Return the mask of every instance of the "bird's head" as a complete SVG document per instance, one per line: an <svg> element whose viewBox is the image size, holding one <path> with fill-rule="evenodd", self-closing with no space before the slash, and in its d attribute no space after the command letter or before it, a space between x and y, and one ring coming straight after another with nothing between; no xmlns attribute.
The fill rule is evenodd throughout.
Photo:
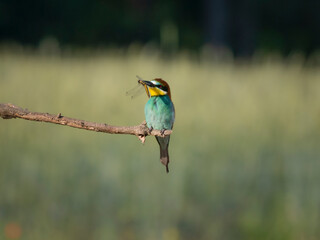
<svg viewBox="0 0 320 240"><path fill-rule="evenodd" d="M138 83L144 86L145 89L148 96L149 97L160 96L164 95L168 95L170 98L171 100L171 95L170 88L167 82L161 79L161 78L157 78L151 81L139 80L138 79Z"/></svg>

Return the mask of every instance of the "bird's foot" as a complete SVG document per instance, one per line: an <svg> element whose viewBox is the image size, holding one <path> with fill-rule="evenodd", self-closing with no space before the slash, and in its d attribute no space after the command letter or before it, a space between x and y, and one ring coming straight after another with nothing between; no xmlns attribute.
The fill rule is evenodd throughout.
<svg viewBox="0 0 320 240"><path fill-rule="evenodd" d="M160 132L161 135L164 136L164 131L165 133L166 129L162 129Z"/></svg>
<svg viewBox="0 0 320 240"><path fill-rule="evenodd" d="M149 129L149 133L150 135L153 129L152 125Z"/></svg>

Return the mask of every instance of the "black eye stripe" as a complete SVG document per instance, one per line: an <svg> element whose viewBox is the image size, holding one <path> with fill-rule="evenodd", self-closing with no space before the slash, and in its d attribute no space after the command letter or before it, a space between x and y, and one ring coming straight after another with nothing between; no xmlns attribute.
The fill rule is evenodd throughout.
<svg viewBox="0 0 320 240"><path fill-rule="evenodd" d="M167 91L167 87L162 85L157 85L156 87L162 90Z"/></svg>

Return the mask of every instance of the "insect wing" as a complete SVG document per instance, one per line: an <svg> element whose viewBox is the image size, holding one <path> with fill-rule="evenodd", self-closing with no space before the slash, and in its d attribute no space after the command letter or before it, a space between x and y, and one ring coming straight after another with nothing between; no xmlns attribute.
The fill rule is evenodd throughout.
<svg viewBox="0 0 320 240"><path fill-rule="evenodd" d="M145 89L143 85L139 84L137 85L133 88L129 90L126 92L126 96L128 96L132 99L133 99L139 96L143 93Z"/></svg>

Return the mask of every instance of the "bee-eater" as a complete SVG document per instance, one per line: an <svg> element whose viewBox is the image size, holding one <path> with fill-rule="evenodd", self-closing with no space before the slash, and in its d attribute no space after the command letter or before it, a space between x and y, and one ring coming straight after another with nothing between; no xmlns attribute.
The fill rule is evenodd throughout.
<svg viewBox="0 0 320 240"><path fill-rule="evenodd" d="M147 127L152 131L152 129L163 131L172 129L175 118L175 111L174 106L171 99L171 95L170 88L167 82L159 78L157 78L152 81L147 81L141 80L137 81L144 86L149 99L145 106L145 115ZM166 171L169 172L168 163L169 165L169 157L168 150L170 135L165 137L160 137L156 136L156 139L159 144L160 148L160 160L162 164L166 166Z"/></svg>

